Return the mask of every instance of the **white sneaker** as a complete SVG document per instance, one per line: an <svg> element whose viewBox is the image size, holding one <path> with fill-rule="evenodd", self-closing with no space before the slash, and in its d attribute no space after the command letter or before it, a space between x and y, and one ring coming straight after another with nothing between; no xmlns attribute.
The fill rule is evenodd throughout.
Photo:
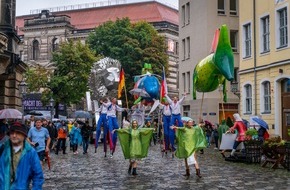
<svg viewBox="0 0 290 190"><path fill-rule="evenodd" d="M110 154L110 158L113 158L113 154Z"/></svg>

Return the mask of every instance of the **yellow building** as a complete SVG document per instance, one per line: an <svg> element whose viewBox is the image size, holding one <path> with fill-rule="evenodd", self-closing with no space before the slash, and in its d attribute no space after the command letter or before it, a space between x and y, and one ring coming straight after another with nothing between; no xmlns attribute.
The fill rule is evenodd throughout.
<svg viewBox="0 0 290 190"><path fill-rule="evenodd" d="M239 2L239 8L240 54L239 76L240 78L240 112L243 118L248 119L253 115L258 115L269 124L270 134L280 135L284 139L290 140L290 68L289 23L289 10L290 0L243 0Z"/></svg>

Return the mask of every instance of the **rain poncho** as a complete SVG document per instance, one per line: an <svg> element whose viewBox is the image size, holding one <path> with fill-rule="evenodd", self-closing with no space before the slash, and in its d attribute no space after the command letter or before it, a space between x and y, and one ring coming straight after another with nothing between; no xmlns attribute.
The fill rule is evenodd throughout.
<svg viewBox="0 0 290 190"><path fill-rule="evenodd" d="M222 122L219 126L218 128L219 138L220 143L222 140L222 135L228 131L229 130L229 126L227 125L225 120L222 120Z"/></svg>
<svg viewBox="0 0 290 190"><path fill-rule="evenodd" d="M73 144L77 145L76 144L80 145L82 142L82 140L81 129L77 127L73 126L70 133L70 136L72 144Z"/></svg>
<svg viewBox="0 0 290 190"><path fill-rule="evenodd" d="M206 148L207 144L205 136L203 130L198 126L194 126L190 128L188 127L181 127L176 130L176 135L178 143L177 148L177 150L175 154L177 158L187 158L193 154L193 152Z"/></svg>
<svg viewBox="0 0 290 190"><path fill-rule="evenodd" d="M149 128L142 128L136 129L128 128L126 129L117 129L116 132L117 132L125 159L138 159L142 158L147 157L150 141L152 137L153 131L155 129Z"/></svg>

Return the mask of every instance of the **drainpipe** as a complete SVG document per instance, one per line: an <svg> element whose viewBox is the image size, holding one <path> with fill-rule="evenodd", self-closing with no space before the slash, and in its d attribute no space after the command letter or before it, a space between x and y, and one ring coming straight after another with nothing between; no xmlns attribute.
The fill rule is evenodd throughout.
<svg viewBox="0 0 290 190"><path fill-rule="evenodd" d="M256 63L257 65L256 60L256 0L253 0L253 38L254 54L254 90L255 94L254 96L255 104L254 111L254 115L257 115L257 78Z"/></svg>

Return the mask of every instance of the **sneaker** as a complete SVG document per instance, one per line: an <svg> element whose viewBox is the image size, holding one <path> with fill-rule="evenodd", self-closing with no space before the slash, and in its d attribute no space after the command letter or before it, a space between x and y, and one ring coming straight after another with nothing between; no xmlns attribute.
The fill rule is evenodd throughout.
<svg viewBox="0 0 290 190"><path fill-rule="evenodd" d="M78 153L76 152L72 153L75 155Z"/></svg>
<svg viewBox="0 0 290 190"><path fill-rule="evenodd" d="M216 147L213 149L217 150L219 148Z"/></svg>
<svg viewBox="0 0 290 190"><path fill-rule="evenodd" d="M110 157L111 158L113 158L113 154L111 152Z"/></svg>

